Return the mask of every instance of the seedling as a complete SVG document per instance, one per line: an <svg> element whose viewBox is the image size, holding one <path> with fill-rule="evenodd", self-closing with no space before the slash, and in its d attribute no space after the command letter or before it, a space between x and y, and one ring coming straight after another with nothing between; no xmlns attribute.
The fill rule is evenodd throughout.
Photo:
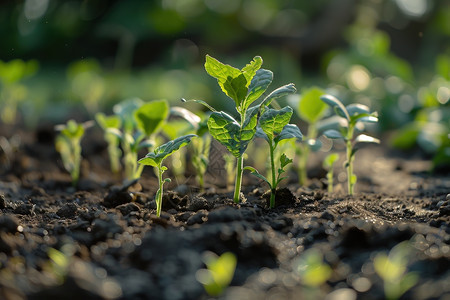
<svg viewBox="0 0 450 300"><path fill-rule="evenodd" d="M211 296L215 297L221 295L231 282L234 275L235 270L237 262L236 256L230 252L223 253L220 257L213 253L208 251L203 254L203 260L207 268L198 270L196 274L196 278L204 287L207 293Z"/></svg>
<svg viewBox="0 0 450 300"><path fill-rule="evenodd" d="M172 181L168 178L163 179L163 174L167 169L167 167L163 165L164 159L166 158L181 148L188 144L195 135L191 134L177 138L166 143L158 147L151 152L150 152L143 158L138 161L140 165L144 166L148 165L157 168L157 173L159 188L156 194L155 199L157 207L157 216L160 217L162 205L163 187L164 183Z"/></svg>
<svg viewBox="0 0 450 300"><path fill-rule="evenodd" d="M80 173L81 155L81 140L85 132L85 129L92 126L94 124L91 122L87 122L83 124L79 124L73 120L69 120L65 125L63 124L55 126L56 130L61 131L56 138L56 144L55 142L56 149L60 154L63 162L64 168L70 173L72 180L72 185L76 186L78 182Z"/></svg>
<svg viewBox="0 0 450 300"><path fill-rule="evenodd" d="M327 171L327 175L326 175L328 183L328 193L332 193L333 191L334 168L334 164L339 158L339 154L335 153L330 153L332 154L327 155L324 160L323 162L323 166Z"/></svg>
<svg viewBox="0 0 450 300"><path fill-rule="evenodd" d="M296 108L297 115L308 124L308 129L305 141L307 143L301 143L296 146L296 150L298 158L298 170L299 184L304 186L307 182L307 164L310 152L311 151L318 151L322 146L321 142L317 138L318 131L317 126L317 122L323 117L327 107L325 103L320 101L320 97L325 93L321 88L313 87L302 92L297 101L292 101ZM289 99L295 99L293 98L298 95L292 95Z"/></svg>
<svg viewBox="0 0 450 300"><path fill-rule="evenodd" d="M156 136L167 118L169 111L169 107L167 101L163 100L157 101L153 101L143 104L142 100L138 99L129 99L115 106L114 111L121 119L123 129L111 128L107 130L120 138L124 154L123 159L125 170L125 175L127 179L131 181L140 177L144 166L137 164L138 152L146 147L149 151L155 144Z"/></svg>
<svg viewBox="0 0 450 300"><path fill-rule="evenodd" d="M15 122L19 103L25 99L26 99L28 91L26 86L20 82L27 77L32 76L38 70L38 62L34 60L26 62L19 59L15 59L8 62L4 62L0 60L0 119L7 124L11 124Z"/></svg>
<svg viewBox="0 0 450 300"><path fill-rule="evenodd" d="M110 161L110 166L111 170L114 174L118 174L121 168L120 161L121 155L121 151L119 148L120 140L117 135L113 134L109 129L112 128L118 130L121 126L121 120L118 116L112 115L114 116L107 116L102 113L96 113L95 118L100 127L104 130L104 138L108 145L108 153Z"/></svg>
<svg viewBox="0 0 450 300"><path fill-rule="evenodd" d="M266 90L272 81L274 75L270 70L260 69L263 61L261 57L257 56L248 64L240 70L231 66L222 63L208 55L206 57L205 68L208 74L217 79L219 85L224 93L234 101L236 110L240 117L238 121L225 111L217 111L213 108L203 101L196 101L205 105L213 111L208 120L208 128L211 135L218 141L225 146L230 153L237 159L236 168L235 188L233 199L237 204L240 199L240 195L242 180L244 154L249 144L255 136L259 112L261 107L267 106L276 98L295 92L296 90L293 84L288 84L277 89L271 93L258 105L250 107Z"/></svg>
<svg viewBox="0 0 450 300"><path fill-rule="evenodd" d="M345 120L345 122L339 129L339 131L335 129L329 129L324 132L325 136L332 139L341 139L345 141L346 145L346 159L345 166L347 170L348 193L353 196L353 189L357 179L356 175L353 172L353 164L354 156L358 148L357 146L362 143L380 143L379 139L363 134L361 134L354 138L356 126L363 123L374 123L378 122L377 113L375 112L370 112L367 106L360 104L351 104L345 107L340 100L331 95L325 95L320 97L320 99L329 105L335 110L336 114Z"/></svg>
<svg viewBox="0 0 450 300"><path fill-rule="evenodd" d="M279 110L271 109L265 109L259 120L259 126L257 130L257 135L263 137L268 142L269 147L271 170L271 179L270 181L253 167L245 167L244 169L250 170L252 174L265 181L269 186L271 190L270 204L270 208L275 207L275 198L277 186L285 177L280 177L285 171L285 167L293 161L290 159L283 153L280 158L280 164L277 175L276 172L274 154L279 142L283 140L294 138L298 140L302 140L302 134L297 126L293 124L288 124L293 113L292 107L287 106Z"/></svg>
<svg viewBox="0 0 450 300"><path fill-rule="evenodd" d="M389 255L382 253L376 255L373 262L375 271L381 278L384 282L384 290L386 299L391 300L399 299L402 295L414 286L417 282L419 278L418 274L415 272L407 272L408 258L411 251L411 247L408 241L405 241L395 246L389 253Z"/></svg>

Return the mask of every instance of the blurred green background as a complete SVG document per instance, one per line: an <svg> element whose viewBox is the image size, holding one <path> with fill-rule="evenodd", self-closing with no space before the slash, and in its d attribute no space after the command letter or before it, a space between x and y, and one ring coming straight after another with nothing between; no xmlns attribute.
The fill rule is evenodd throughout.
<svg viewBox="0 0 450 300"><path fill-rule="evenodd" d="M204 0L106 1L25 0L1 2L0 7L0 109L3 123L21 123L31 128L40 122L64 122L67 118L90 119L98 111L110 112L115 103L130 97L138 97L144 100L167 99L174 105L179 105L180 98L195 98L213 102L218 109L234 104L222 95L214 79L208 76L203 68L205 55L209 54L228 64L241 67L256 55L264 57L264 67L274 72L274 87L291 82L295 83L299 91L315 85L337 95L346 103L360 102L380 112L380 130L396 130L392 143L403 150L418 145L426 152L434 155L440 151L448 160L450 117L449 109L450 87L450 5L447 0L319 0L315 1L269 0Z"/></svg>

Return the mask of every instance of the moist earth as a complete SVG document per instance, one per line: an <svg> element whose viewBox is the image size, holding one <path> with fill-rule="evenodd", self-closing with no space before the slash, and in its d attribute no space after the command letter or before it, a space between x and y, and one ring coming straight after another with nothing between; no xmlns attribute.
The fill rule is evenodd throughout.
<svg viewBox="0 0 450 300"><path fill-rule="evenodd" d="M225 188L211 180L204 192L200 192L191 178L174 180L165 188L162 217L156 218L154 196L158 187L154 174L148 168L139 181L125 183L108 171L106 148L101 133L94 133L83 145L82 178L76 188L71 186L70 177L65 172L53 145L54 135L51 126L42 126L34 133L17 127L1 126L0 133L3 137L0 149L0 299L211 299L196 277L197 270L206 268L202 257L208 250L218 255L231 251L238 260L232 283L219 298L230 299L385 299L384 283L375 270L374 259L379 253L386 253L402 242L407 241L409 251L403 256L406 273L418 274L417 281L400 299L450 299L450 174L429 174L430 162L417 153L399 154L382 145L363 149L356 154L357 193L353 196L346 195L344 181L339 179L343 170L336 170L338 179L334 193L328 193L319 162L311 161L310 175L314 177L306 187L299 186L293 173L277 194L277 206L273 209L267 208L267 186L247 174L242 193L242 204L232 202L232 191ZM313 285L306 274L304 261L311 253L318 254L321 264L329 266L331 272L324 281Z"/></svg>

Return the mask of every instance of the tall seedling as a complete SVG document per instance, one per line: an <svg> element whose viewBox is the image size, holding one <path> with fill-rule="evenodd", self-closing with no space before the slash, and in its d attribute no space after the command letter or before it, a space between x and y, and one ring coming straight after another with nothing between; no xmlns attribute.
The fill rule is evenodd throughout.
<svg viewBox="0 0 450 300"><path fill-rule="evenodd" d="M345 166L347 170L348 193L353 196L353 189L357 179L356 175L353 172L353 162L355 153L358 149L358 145L362 143L380 143L379 139L363 134L361 134L354 138L355 130L358 124L367 123L374 123L378 122L377 112L371 112L367 106L360 104L351 104L345 107L340 100L331 95L325 95L320 97L320 99L332 107L338 116L339 116L345 120L338 130L334 129L329 129L324 132L325 136L332 139L341 139L345 141L346 145L346 157Z"/></svg>
<svg viewBox="0 0 450 300"><path fill-rule="evenodd" d="M272 81L274 75L270 70L260 69L263 61L261 57L257 56L248 64L240 70L231 66L222 63L208 55L206 57L205 68L208 74L217 79L219 85L224 93L234 101L236 110L239 115L238 121L225 111L213 111L208 120L208 128L211 135L228 149L237 160L236 167L235 189L233 199L237 204L240 199L240 194L242 181L243 165L243 156L249 144L255 135L259 112L261 107L269 104L274 99L297 91L292 83L279 88L271 93L258 105L250 107L266 90ZM206 105L211 108L209 105L203 102Z"/></svg>

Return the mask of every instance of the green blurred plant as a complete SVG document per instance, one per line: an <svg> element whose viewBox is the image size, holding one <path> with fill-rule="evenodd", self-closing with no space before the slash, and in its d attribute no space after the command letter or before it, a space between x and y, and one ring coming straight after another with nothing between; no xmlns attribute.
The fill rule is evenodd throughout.
<svg viewBox="0 0 450 300"><path fill-rule="evenodd" d="M114 115L110 116L106 116L105 114L100 112L95 115L95 119L104 132L104 138L108 145L108 153L110 162L110 166L111 170L114 174L118 174L121 169L120 161L121 155L121 151L119 147L120 143L120 139L114 134L109 130L110 128L119 129L121 126L121 120L118 116Z"/></svg>
<svg viewBox="0 0 450 300"><path fill-rule="evenodd" d="M236 167L235 187L233 199L237 204L240 200L240 195L242 180L244 154L249 144L255 136L258 117L261 107L270 105L273 100L279 97L292 93L296 91L293 84L289 84L281 87L271 93L258 105L250 107L266 90L272 81L273 77L273 73L269 70L261 69L262 62L262 58L257 56L248 64L240 70L231 66L222 63L208 55L206 57L205 68L208 74L217 79L219 85L224 93L235 102L235 108L240 116L239 122L223 110L219 112L203 101L197 100L193 100L206 106L213 111L210 116L207 123L210 134L218 141L226 147L237 160Z"/></svg>
<svg viewBox="0 0 450 300"><path fill-rule="evenodd" d="M269 185L271 191L270 202L270 208L274 208L277 187L280 182L287 177L280 177L285 172L285 168L288 164L292 163L292 159L289 159L285 154L281 154L279 167L276 171L274 154L279 142L283 140L292 139L296 139L300 141L303 137L297 125L292 124L288 124L291 118L293 111L291 107L287 106L278 110L268 108L268 109L263 108L263 112L259 119L256 135L265 139L269 143L269 148L271 171L271 179L270 181L253 167L247 166L244 169L251 171L251 173L264 181Z"/></svg>
<svg viewBox="0 0 450 300"><path fill-rule="evenodd" d="M56 130L60 131L56 138L55 146L57 151L60 153L63 163L65 169L70 173L72 180L72 184L74 187L77 185L80 175L81 153L81 141L85 132L85 129L92 126L94 124L92 122L88 122L80 124L73 120L69 120L66 124L62 124L54 126Z"/></svg>
<svg viewBox="0 0 450 300"><path fill-rule="evenodd" d="M325 136L332 139L341 139L345 141L346 145L346 156L345 167L347 170L348 194L353 196L353 188L357 180L357 176L353 172L353 164L354 156L360 143L381 143L378 139L364 134L360 134L355 139L354 135L358 125L364 123L374 123L378 122L377 112L370 112L367 106L360 104L352 104L345 106L335 97L331 95L324 95L319 98L332 107L337 115L345 119L344 125L337 129L329 129L324 132Z"/></svg>
<svg viewBox="0 0 450 300"><path fill-rule="evenodd" d="M327 175L326 175L328 183L328 193L332 193L333 191L334 168L334 164L339 158L339 154L335 153L330 153L332 154L327 155L324 160L323 162L323 166L327 171Z"/></svg>
<svg viewBox="0 0 450 300"><path fill-rule="evenodd" d="M26 62L20 59L15 59L8 62L4 62L0 60L0 119L6 124L12 124L16 121L18 105L22 101L26 99L28 92L27 87L21 83L22 80L33 75L37 72L39 65L37 61L31 60Z"/></svg>
<svg viewBox="0 0 450 300"><path fill-rule="evenodd" d="M230 284L233 278L237 262L237 258L234 254L230 252L226 252L219 256L212 252L207 251L203 255L203 260L207 268L208 269L201 269L196 272L196 278L204 287L206 291L210 296L215 297L220 296Z"/></svg>
<svg viewBox="0 0 450 300"><path fill-rule="evenodd" d="M373 261L375 272L380 276L384 283L384 290L386 299L391 300L398 299L416 284L420 276L415 272L407 272L408 260L409 255L411 255L411 246L408 240L397 245L386 256L386 253L380 253L376 255Z"/></svg>
<svg viewBox="0 0 450 300"><path fill-rule="evenodd" d="M322 146L321 142L317 138L318 131L317 128L317 123L324 115L327 107L326 104L319 100L324 93L322 89L315 87L307 89L303 90L300 96L294 95L289 97L290 101L296 109L297 115L308 124L308 131L305 139L305 143L298 144L296 148L296 152L298 159L298 170L299 184L303 186L303 185L307 184L307 163L309 159L310 151L318 151Z"/></svg>
<svg viewBox="0 0 450 300"><path fill-rule="evenodd" d="M125 169L125 175L126 179L131 181L140 177L144 166L137 163L139 150L147 148L149 151L156 144L156 137L167 118L169 113L169 106L166 100L156 100L145 103L141 100L137 98L132 99L128 99L114 106L114 113L120 117L122 125L122 129L113 128L109 128L108 131L114 134L120 139L123 151L123 161Z"/></svg>
<svg viewBox="0 0 450 300"><path fill-rule="evenodd" d="M144 157L137 161L142 166L151 166L157 168L158 184L159 188L155 196L155 199L157 207L157 217L160 217L162 206L163 187L164 183L172 181L168 178L163 179L163 174L167 169L167 167L163 165L164 159L171 155L182 147L188 144L195 135L192 134L179 137L164 144L158 147L151 152L150 152Z"/></svg>

